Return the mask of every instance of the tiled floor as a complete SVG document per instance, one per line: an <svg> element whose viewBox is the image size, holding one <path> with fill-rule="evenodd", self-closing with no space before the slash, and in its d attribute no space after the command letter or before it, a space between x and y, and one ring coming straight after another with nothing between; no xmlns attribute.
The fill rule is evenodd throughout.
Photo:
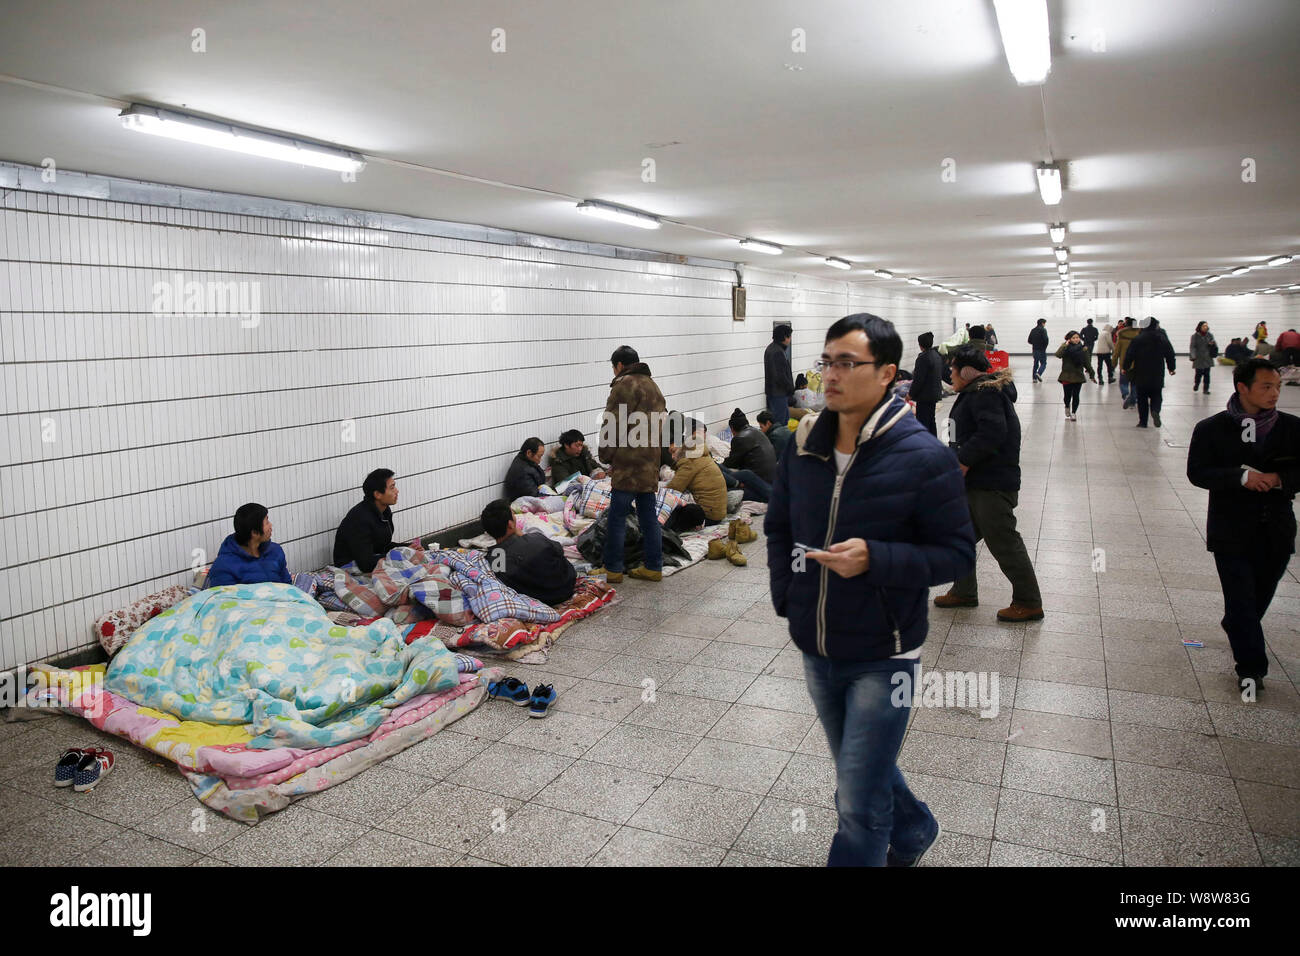
<svg viewBox="0 0 1300 956"><path fill-rule="evenodd" d="M546 668L511 667L521 679L554 683L560 698L546 720L529 720L526 709L492 701L447 730L338 788L298 803L252 829L204 810L170 767L66 717L0 725L0 862L163 865L338 864L821 865L835 826L833 768L803 683L801 661L769 604L763 541L745 546L749 567L709 561L655 585L626 582L620 605L565 633ZM1212 396L1191 396L1189 373L1168 380L1163 429L1136 430L1136 413L1120 411L1116 386L1086 386L1077 424L1064 422L1058 384L1028 385L1028 362L1017 361L1024 440L1019 518L1044 592L1047 620L1029 625L998 625L993 612L1009 600L1009 587L982 548L979 560L983 607L955 612L933 611L923 661L932 667L1000 671L1001 713L987 720L968 710L921 709L899 758L912 786L941 819L946 832L925 865L1298 865L1300 860L1300 583L1294 563L1267 618L1271 673L1260 702L1247 705L1236 696L1213 561L1204 548L1205 494L1184 479L1186 443L1196 420L1224 406L1231 377L1216 368ZM98 738L118 752L119 766L96 790L84 795L54 790L49 782L51 755ZM1300 409L1300 389L1284 389L1282 407ZM1093 571L1096 548L1104 549L1105 570Z"/></svg>

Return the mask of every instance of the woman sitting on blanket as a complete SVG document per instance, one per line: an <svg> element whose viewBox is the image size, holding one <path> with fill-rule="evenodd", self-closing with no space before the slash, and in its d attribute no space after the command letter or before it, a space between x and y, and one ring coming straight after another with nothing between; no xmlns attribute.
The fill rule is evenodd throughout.
<svg viewBox="0 0 1300 956"><path fill-rule="evenodd" d="M241 584L253 584L270 582L291 583L285 555L281 547L271 540L272 526L267 509L258 503L246 503L237 510L233 519L234 533L226 537L207 576L207 587Z"/></svg>
<svg viewBox="0 0 1300 956"><path fill-rule="evenodd" d="M667 486L673 490L689 493L703 510L707 525L717 524L727 517L727 493L726 484L719 467L707 453L706 425L695 421L695 428L683 447L676 450L675 475Z"/></svg>

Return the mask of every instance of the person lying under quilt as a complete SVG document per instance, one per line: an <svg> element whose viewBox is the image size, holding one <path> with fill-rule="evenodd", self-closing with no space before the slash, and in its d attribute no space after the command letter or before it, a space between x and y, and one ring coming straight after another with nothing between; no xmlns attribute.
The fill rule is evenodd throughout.
<svg viewBox="0 0 1300 956"><path fill-rule="evenodd" d="M519 534L509 503L502 499L489 504L480 515L484 531L496 540L496 546L487 551L488 564L501 582L518 592L532 597L545 604L554 606L570 599L575 592L576 572L574 566L565 558L562 546L540 533Z"/></svg>

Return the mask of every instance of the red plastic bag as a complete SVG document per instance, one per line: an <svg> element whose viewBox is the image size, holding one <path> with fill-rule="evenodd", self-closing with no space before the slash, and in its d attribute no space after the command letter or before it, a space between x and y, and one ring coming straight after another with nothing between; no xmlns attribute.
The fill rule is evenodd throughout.
<svg viewBox="0 0 1300 956"><path fill-rule="evenodd" d="M1000 350L996 351L986 351L986 356L989 361L991 371L997 371L1005 369L1009 367L1009 354L1005 351Z"/></svg>

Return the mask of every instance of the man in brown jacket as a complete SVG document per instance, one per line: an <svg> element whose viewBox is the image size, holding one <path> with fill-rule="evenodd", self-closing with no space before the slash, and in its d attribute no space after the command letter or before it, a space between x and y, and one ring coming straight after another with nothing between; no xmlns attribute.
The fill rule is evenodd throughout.
<svg viewBox="0 0 1300 956"><path fill-rule="evenodd" d="M644 565L630 570L629 575L643 580L662 581L662 541L655 497L661 458L662 434L666 421L666 403L649 370L632 347L623 345L610 356L615 375L600 430L598 459L610 463L611 493L603 557L608 582L622 582L627 515L634 502L644 543Z"/></svg>
<svg viewBox="0 0 1300 956"><path fill-rule="evenodd" d="M1137 338L1139 332L1132 317L1126 317L1117 329L1114 351L1114 367L1119 370L1119 384L1122 401L1122 408L1126 409L1136 404L1136 389L1130 382L1129 378L1123 371L1123 361L1128 348L1132 341Z"/></svg>

